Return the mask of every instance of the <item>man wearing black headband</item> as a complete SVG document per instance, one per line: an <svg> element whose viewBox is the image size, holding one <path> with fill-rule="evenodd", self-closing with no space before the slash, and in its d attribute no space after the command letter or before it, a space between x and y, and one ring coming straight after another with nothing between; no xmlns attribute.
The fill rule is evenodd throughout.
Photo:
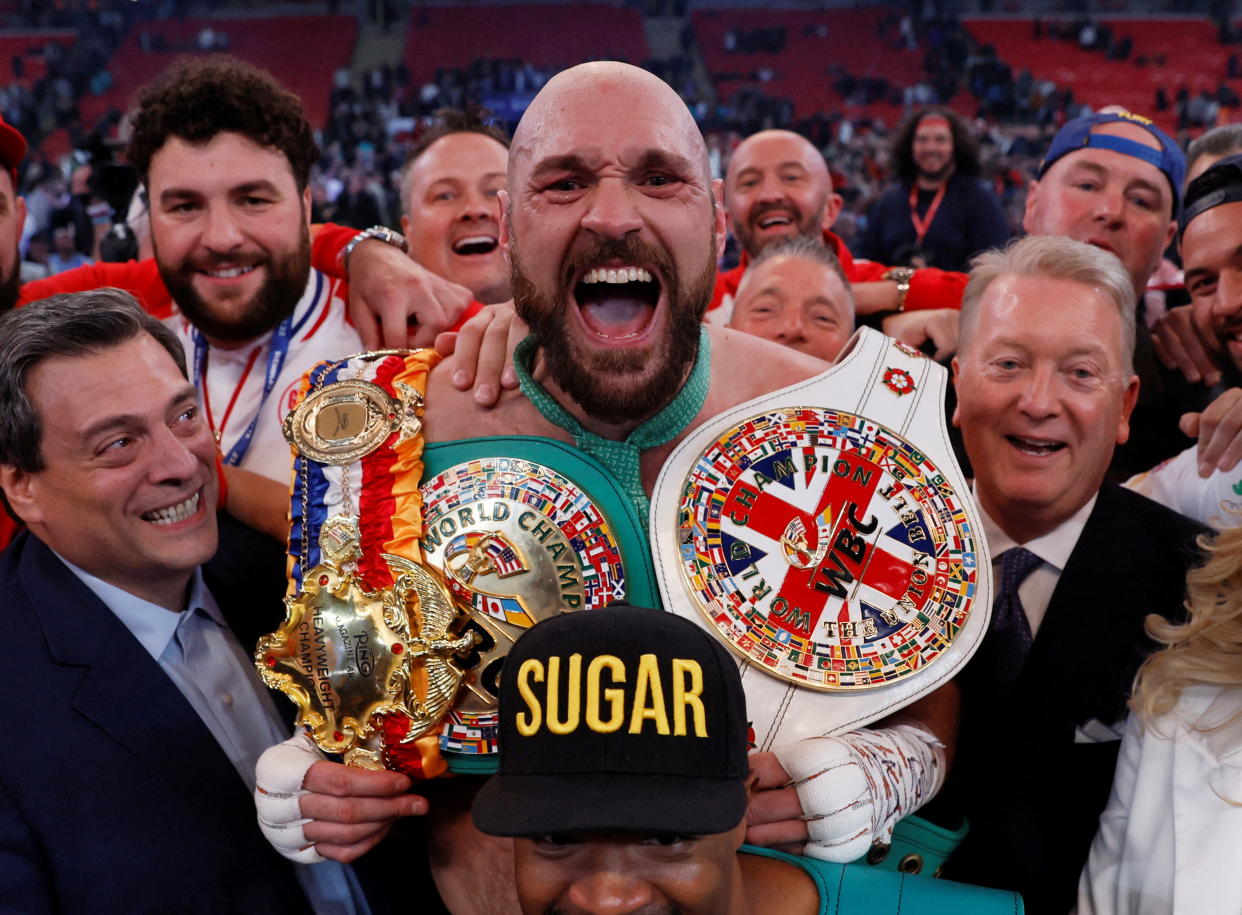
<svg viewBox="0 0 1242 915"><path fill-rule="evenodd" d="M1182 216L1179 240L1194 326L1229 391L1221 399L1237 395L1242 379L1242 244L1242 155L1235 154L1221 159L1188 184ZM1225 451L1219 466L1229 466L1231 470L1215 469L1206 477L1201 472L1202 457L1196 447L1189 448L1168 462L1130 482L1130 487L1184 514L1215 527L1236 526L1238 519L1233 513L1242 501L1242 471L1231 466L1242 454L1242 447L1235 445Z"/></svg>

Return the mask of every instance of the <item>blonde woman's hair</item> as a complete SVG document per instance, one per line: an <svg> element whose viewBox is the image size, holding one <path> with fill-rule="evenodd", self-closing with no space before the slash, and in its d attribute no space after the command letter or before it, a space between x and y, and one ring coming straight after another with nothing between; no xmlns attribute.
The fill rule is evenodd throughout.
<svg viewBox="0 0 1242 915"><path fill-rule="evenodd" d="M1199 544L1207 553L1207 563L1188 572L1186 606L1190 617L1185 623L1175 623L1154 614L1147 617L1145 627L1151 637L1166 646L1149 657L1138 671L1130 704L1144 726L1173 710L1187 687L1202 684L1230 687L1242 686L1242 527L1224 528L1213 537L1201 536ZM1228 723L1230 719L1200 730L1213 730Z"/></svg>
<svg viewBox="0 0 1242 915"><path fill-rule="evenodd" d="M978 325L979 313L978 305L985 292L998 278L1012 276L1066 280L1094 288L1117 308L1121 321L1121 338L1120 343L1123 372L1127 377L1132 374L1132 360L1135 343L1135 314L1136 304L1132 279L1117 257L1112 253L1063 236L1033 235L1012 242L1004 248L985 251L972 259L968 282L962 298L959 328L959 352L967 349Z"/></svg>

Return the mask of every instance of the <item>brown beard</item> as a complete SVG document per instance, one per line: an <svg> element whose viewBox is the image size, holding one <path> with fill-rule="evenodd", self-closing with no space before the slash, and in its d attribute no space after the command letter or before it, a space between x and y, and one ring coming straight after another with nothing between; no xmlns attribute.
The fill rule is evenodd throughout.
<svg viewBox="0 0 1242 915"><path fill-rule="evenodd" d="M524 270L515 239L511 238L512 287L516 312L536 336L552 380L596 420L610 424L626 424L649 418L669 403L679 391L689 369L697 357L701 317L710 301L715 282L714 244L709 241L705 266L683 287L675 264L667 252L629 235L619 241L606 241L567 257L562 264L554 296L547 296L533 284ZM584 351L563 331L570 318L570 285L586 270L617 260L650 265L665 285L669 316L662 337L646 349Z"/></svg>
<svg viewBox="0 0 1242 915"><path fill-rule="evenodd" d="M783 203L757 204L752 210L749 218L745 223L735 222L733 228L739 244L751 259L757 256L767 244L795 237L808 237L818 239L823 235L821 229L828 201L827 194L810 217L804 219L801 210L793 203ZM773 211L787 211L792 214L795 230L795 235L770 239L766 244L759 244L755 238L755 228L764 215Z"/></svg>
<svg viewBox="0 0 1242 915"><path fill-rule="evenodd" d="M937 170L933 172L927 171L920 166L918 167L918 175L920 178L930 182L938 182L946 180L953 172L955 164L954 160L950 158L947 163Z"/></svg>
<svg viewBox="0 0 1242 915"><path fill-rule="evenodd" d="M217 313L200 295L193 285L194 275L206 265L188 259L176 265L167 264L159 258L158 247L155 253L160 274L178 308L198 331L211 340L229 343L246 343L271 330L292 313L305 290L309 277L311 261L311 251L308 228L303 221L300 240L295 250L287 255L269 257L257 263L267 266L268 274L263 284L239 316L231 317Z"/></svg>

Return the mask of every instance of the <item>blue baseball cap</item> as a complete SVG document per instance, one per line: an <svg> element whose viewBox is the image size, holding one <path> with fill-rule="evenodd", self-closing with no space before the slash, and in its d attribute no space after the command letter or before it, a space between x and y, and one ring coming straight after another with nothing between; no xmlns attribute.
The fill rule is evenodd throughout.
<svg viewBox="0 0 1242 915"><path fill-rule="evenodd" d="M1186 162L1184 154L1174 141L1148 118L1127 111L1091 114L1069 121L1057 132L1038 170L1037 177L1041 178L1055 162L1068 153L1085 148L1107 149L1148 162L1160 170L1169 182L1172 192L1172 214L1176 218L1179 211L1181 192L1186 172ZM1137 141L1116 135L1091 133L1094 127L1107 123L1129 123L1143 128L1158 141L1161 149L1155 149Z"/></svg>

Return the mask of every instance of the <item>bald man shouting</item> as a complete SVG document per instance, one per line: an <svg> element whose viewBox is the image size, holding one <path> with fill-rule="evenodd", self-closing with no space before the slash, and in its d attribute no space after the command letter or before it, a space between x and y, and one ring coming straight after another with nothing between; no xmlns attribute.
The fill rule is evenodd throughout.
<svg viewBox="0 0 1242 915"><path fill-rule="evenodd" d="M556 75L535 98L514 135L502 203L502 239L510 251L515 307L532 332L514 351L521 389L503 394L495 410L484 410L450 383L451 368L434 370L428 378L424 493L448 454L469 455L477 468L522 452L535 466L531 487L549 478L568 478L577 491L573 468L590 462L596 482L581 484L582 497L595 506L617 498L606 517L630 521L645 545L649 495L671 450L697 425L735 405L819 374L827 364L756 337L700 323L715 286L715 264L726 234L720 182L712 180L702 137L683 101L663 81L631 65L601 62L581 65ZM851 861L936 790L946 763L944 744L953 716L932 698L913 705L864 733L868 748L881 742L917 764L893 773L869 773L851 752L853 734L814 741L845 784L884 786L852 806L815 794L792 788L779 751L751 756L762 787L751 807L749 839L762 844L806 843L809 854ZM503 840L482 837L464 816L478 779L459 778L431 794L433 867L439 889L453 912L509 911L513 905L511 853ZM641 546L623 554L627 597L635 600L639 581L655 581L648 553ZM377 834L391 822L374 798L365 798ZM355 840L356 825L341 827ZM850 824L838 816L847 806Z"/></svg>

